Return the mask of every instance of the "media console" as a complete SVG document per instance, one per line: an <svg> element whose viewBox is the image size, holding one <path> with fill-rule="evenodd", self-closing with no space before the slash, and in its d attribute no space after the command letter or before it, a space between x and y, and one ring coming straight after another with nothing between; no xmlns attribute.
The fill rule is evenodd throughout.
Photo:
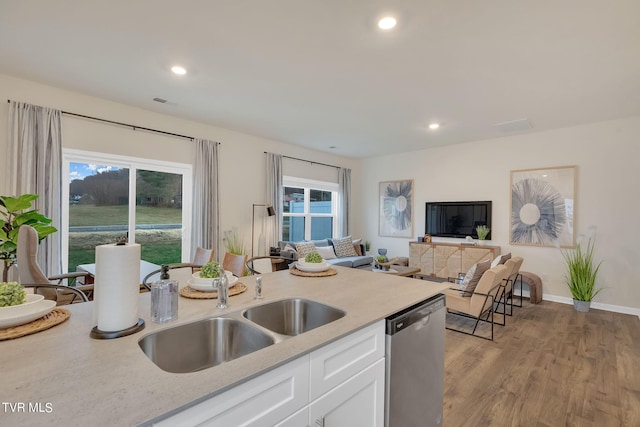
<svg viewBox="0 0 640 427"><path fill-rule="evenodd" d="M421 268L420 274L444 278L455 277L461 272L466 273L470 267L479 262L488 260L492 260L500 254L501 250L500 246L482 245L471 246L463 244L431 242L432 243L414 242L409 242L409 267Z"/></svg>

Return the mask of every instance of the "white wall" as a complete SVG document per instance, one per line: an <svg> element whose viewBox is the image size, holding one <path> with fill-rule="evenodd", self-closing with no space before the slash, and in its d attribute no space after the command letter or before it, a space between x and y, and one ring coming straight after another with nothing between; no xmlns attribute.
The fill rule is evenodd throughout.
<svg viewBox="0 0 640 427"><path fill-rule="evenodd" d="M221 229L226 230L236 226L245 237L245 244L250 248L251 224L251 207L253 203L264 203L264 173L265 151L351 168L353 176L352 182L353 188L359 188L359 161L352 159L319 152L263 138L153 112L57 88L0 74L0 91L2 98L0 104L0 153L7 153L7 136L8 104L6 99L55 108L65 111L196 137L214 140L222 143L220 150ZM69 148L170 161L191 163L191 144L188 140L163 136L63 115L62 129L65 148ZM326 179L337 183L337 174L334 168L287 160L284 167L286 173L307 174L299 176L311 179ZM0 194L7 194L9 188L6 175L0 175ZM353 198L354 210L358 210L360 200L357 192ZM6 154L0 157L0 165L6 170ZM166 109L171 114L171 106Z"/></svg>
<svg viewBox="0 0 640 427"><path fill-rule="evenodd" d="M502 253L511 252L524 258L523 270L534 272L543 278L543 290L546 299L571 296L563 281L564 268L562 256L558 249L550 247L509 246L510 202L510 171L516 169L539 168L555 166L577 165L576 234L584 233L590 225L597 227L596 258L604 260L597 286L606 286L604 291L594 301L620 307L603 307L640 314L640 287L637 280L638 266L640 262L640 246L637 242L640 232L638 224L640 171L638 160L640 156L640 116L545 132L526 134L364 160L362 166L362 206L366 208L366 227L364 236L371 240L374 253L379 247L387 247L390 256L408 256L408 239L378 237L378 181L415 179L414 209L415 213L414 237L424 235L425 201L493 200L492 243L502 246Z"/></svg>

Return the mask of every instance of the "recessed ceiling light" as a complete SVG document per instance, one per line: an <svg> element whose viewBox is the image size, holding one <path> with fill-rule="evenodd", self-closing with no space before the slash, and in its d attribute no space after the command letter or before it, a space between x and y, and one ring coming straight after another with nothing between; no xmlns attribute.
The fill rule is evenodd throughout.
<svg viewBox="0 0 640 427"><path fill-rule="evenodd" d="M439 123L431 123L430 125L429 123L429 128L433 130L437 129L441 126L440 125Z"/></svg>
<svg viewBox="0 0 640 427"><path fill-rule="evenodd" d="M385 17L381 19L380 19L378 23L378 26L380 29L387 30L391 29L395 27L397 23L396 19L392 17Z"/></svg>
<svg viewBox="0 0 640 427"><path fill-rule="evenodd" d="M184 75L188 72L187 71L184 67L178 66L173 66L171 69L172 72L179 75Z"/></svg>

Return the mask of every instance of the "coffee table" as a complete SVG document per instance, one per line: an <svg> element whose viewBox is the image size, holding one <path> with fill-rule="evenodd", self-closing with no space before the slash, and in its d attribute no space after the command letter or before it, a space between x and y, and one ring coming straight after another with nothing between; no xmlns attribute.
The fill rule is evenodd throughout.
<svg viewBox="0 0 640 427"><path fill-rule="evenodd" d="M415 274L419 273L422 270L418 267L411 267L396 265L392 265L388 271L378 270L372 267L371 271L382 274L388 274L402 276L407 277L411 277Z"/></svg>

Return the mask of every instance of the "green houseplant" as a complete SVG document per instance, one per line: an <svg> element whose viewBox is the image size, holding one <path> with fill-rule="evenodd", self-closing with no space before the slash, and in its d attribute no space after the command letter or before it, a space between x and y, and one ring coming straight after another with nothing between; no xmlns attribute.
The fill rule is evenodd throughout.
<svg viewBox="0 0 640 427"><path fill-rule="evenodd" d="M583 248L579 242L574 250L567 250L562 252L567 267L566 282L572 295L574 303L574 308L578 311L588 312L592 300L602 289L595 289L595 284L598 272L603 261L597 262L594 259L594 253L595 241L590 238L587 242L586 248Z"/></svg>
<svg viewBox="0 0 640 427"><path fill-rule="evenodd" d="M32 209L32 202L39 197L35 194L24 194L18 197L6 196L0 196L0 259L4 261L3 282L8 281L8 273L10 268L15 262L19 226L26 224L35 228L38 233L39 241L58 230L50 225L52 220L39 213L37 209Z"/></svg>
<svg viewBox="0 0 640 427"><path fill-rule="evenodd" d="M489 229L486 225L480 225L476 227L476 231L478 236L478 239L483 243L490 231L490 227Z"/></svg>

